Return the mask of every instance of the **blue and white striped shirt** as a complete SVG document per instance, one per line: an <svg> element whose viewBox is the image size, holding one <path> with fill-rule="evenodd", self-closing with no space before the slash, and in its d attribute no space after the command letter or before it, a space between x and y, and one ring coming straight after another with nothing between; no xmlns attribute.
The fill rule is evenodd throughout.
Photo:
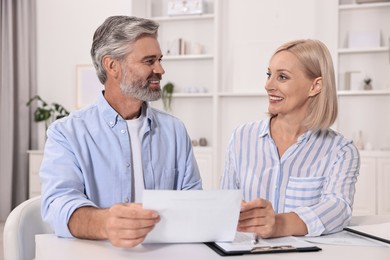
<svg viewBox="0 0 390 260"><path fill-rule="evenodd" d="M221 189L243 189L243 200L250 201L256 198L262 198L271 202L276 213L294 212L306 223L308 230L308 236L315 236L340 231L348 224L352 215L352 208L355 186L360 166L360 158L358 150L352 142L333 130L319 131L307 131L298 138L297 142L293 145L279 158L277 148L270 134L270 117L268 119L246 124L236 129L232 135L228 149L223 177L221 181Z"/></svg>

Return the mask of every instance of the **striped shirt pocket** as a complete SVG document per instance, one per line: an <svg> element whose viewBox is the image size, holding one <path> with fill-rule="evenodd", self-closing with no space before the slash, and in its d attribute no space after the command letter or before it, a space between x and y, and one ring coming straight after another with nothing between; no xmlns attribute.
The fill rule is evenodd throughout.
<svg viewBox="0 0 390 260"><path fill-rule="evenodd" d="M289 180L286 191L284 212L289 212L298 207L311 206L319 202L322 192L323 185L325 177L312 177L306 178L294 177L290 177Z"/></svg>

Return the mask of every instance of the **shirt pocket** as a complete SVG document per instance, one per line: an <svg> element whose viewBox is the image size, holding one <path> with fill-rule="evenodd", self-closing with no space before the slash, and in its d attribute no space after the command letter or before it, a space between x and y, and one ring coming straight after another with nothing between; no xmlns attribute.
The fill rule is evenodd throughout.
<svg viewBox="0 0 390 260"><path fill-rule="evenodd" d="M172 190L176 189L177 183L177 172L178 172L177 168L170 169L166 168L164 168L162 169L162 173L159 177L159 179L155 180L155 183L156 189L163 190Z"/></svg>
<svg viewBox="0 0 390 260"><path fill-rule="evenodd" d="M311 206L319 202L321 197L325 177L312 177L308 178L290 177L289 180L286 191L285 204L285 208L284 212L289 212L298 207L304 207Z"/></svg>

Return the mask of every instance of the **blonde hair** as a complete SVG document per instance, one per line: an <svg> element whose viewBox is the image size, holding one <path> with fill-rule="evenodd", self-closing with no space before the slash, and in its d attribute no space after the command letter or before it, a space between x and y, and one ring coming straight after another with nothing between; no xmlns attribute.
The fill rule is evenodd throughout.
<svg viewBox="0 0 390 260"><path fill-rule="evenodd" d="M303 66L305 75L310 79L314 79L320 77L322 78L322 88L320 93L312 97L309 107L308 113L303 123L309 129L314 130L327 129L334 123L337 117L338 111L337 94L334 69L332 59L328 49L325 44L318 40L308 39L302 39L300 40L291 41L282 45L275 51L274 55L282 51L287 51L295 55Z"/></svg>

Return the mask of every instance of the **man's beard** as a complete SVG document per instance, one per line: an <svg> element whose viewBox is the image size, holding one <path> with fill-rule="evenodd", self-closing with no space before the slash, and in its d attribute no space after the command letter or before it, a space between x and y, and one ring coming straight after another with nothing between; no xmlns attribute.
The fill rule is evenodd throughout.
<svg viewBox="0 0 390 260"><path fill-rule="evenodd" d="M150 80L160 80L162 76L155 74L148 79L146 80L142 80L140 79L135 81L131 81L127 76L126 72L124 72L124 76L120 85L120 88L123 94L127 96L130 96L143 101L153 101L157 100L161 98L161 88L157 89L152 89L148 86Z"/></svg>

